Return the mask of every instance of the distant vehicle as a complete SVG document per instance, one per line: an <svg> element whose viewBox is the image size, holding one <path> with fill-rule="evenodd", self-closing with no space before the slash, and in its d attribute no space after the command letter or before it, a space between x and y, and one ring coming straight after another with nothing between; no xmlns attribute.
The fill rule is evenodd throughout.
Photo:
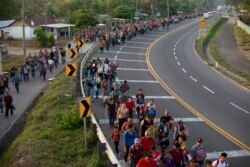
<svg viewBox="0 0 250 167"><path fill-rule="evenodd" d="M204 19L209 19L210 15L209 17L209 13L204 13L203 16Z"/></svg>
<svg viewBox="0 0 250 167"><path fill-rule="evenodd" d="M217 10L220 11L222 11L222 6L217 6Z"/></svg>

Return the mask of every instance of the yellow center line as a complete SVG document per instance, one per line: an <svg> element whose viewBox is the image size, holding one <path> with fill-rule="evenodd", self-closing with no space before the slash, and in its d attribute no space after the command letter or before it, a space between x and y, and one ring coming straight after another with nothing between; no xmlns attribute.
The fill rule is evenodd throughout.
<svg viewBox="0 0 250 167"><path fill-rule="evenodd" d="M148 67L149 70L153 76L161 85L165 90L173 96L186 108L192 113L198 117L204 120L205 123L222 135L234 143L241 148L246 150L246 151L250 152L250 147L245 144L227 132L211 121L203 115L200 112L190 105L175 93L160 77L156 72L152 65L150 61L150 54L151 50L155 44L165 37L173 33L177 30L183 29L184 28L188 26L193 23L190 23L182 27L178 28L174 31L166 34L156 40L147 48L146 55L146 63Z"/></svg>

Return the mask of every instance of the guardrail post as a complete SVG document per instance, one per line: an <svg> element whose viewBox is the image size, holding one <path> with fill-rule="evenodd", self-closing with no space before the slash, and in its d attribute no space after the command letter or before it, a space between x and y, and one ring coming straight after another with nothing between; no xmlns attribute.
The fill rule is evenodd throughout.
<svg viewBox="0 0 250 167"><path fill-rule="evenodd" d="M104 143L99 142L101 141L97 141L97 147L98 155L98 159L101 160L103 159L103 154L106 148L106 144Z"/></svg>
<svg viewBox="0 0 250 167"><path fill-rule="evenodd" d="M97 134L97 128L96 124L92 123L91 122L91 126L92 134L95 135Z"/></svg>

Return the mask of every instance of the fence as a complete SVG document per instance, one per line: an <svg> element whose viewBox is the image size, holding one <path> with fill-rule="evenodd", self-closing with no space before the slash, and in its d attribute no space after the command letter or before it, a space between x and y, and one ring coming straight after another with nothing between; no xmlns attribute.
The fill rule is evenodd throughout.
<svg viewBox="0 0 250 167"><path fill-rule="evenodd" d="M250 35L250 27L241 21L239 20L237 20L237 26L239 27Z"/></svg>
<svg viewBox="0 0 250 167"><path fill-rule="evenodd" d="M105 151L110 160L112 164L117 165L119 167L121 167L121 165L114 152L108 142L97 121L93 114L92 113L91 119L92 123L96 125L97 134L99 139L101 143L105 143L106 145L106 151ZM87 61L90 57L95 51L98 46L98 43L97 43L94 45L89 49L84 57L81 62L80 73L80 82L82 94L83 97L85 97L85 95L83 85L83 81L82 81L84 65L85 65Z"/></svg>

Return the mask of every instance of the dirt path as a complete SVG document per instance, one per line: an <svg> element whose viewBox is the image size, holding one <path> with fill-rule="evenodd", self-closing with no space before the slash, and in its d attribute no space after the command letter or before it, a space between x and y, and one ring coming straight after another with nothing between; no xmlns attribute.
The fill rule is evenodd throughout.
<svg viewBox="0 0 250 167"><path fill-rule="evenodd" d="M234 24L235 23L234 18L230 18L224 27L222 31L221 37L218 44L218 50L227 61L235 67L242 71L244 71L248 73L250 73L250 61L247 60L246 56L241 53L237 45L235 40L233 28Z"/></svg>

